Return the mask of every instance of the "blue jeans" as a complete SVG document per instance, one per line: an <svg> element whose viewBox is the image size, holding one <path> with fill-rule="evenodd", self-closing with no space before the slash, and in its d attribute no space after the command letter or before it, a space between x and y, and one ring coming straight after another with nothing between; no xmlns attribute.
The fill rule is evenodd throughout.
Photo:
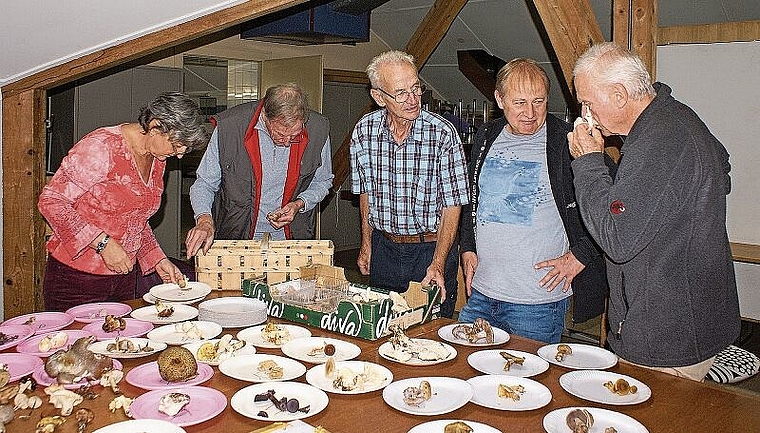
<svg viewBox="0 0 760 433"><path fill-rule="evenodd" d="M484 318L492 325L509 333L548 343L559 343L565 326L565 317L569 307L570 298L568 297L556 302L532 305L528 304L518 304L492 299L473 289L471 296L459 314L458 321L464 323L471 323L478 317Z"/></svg>

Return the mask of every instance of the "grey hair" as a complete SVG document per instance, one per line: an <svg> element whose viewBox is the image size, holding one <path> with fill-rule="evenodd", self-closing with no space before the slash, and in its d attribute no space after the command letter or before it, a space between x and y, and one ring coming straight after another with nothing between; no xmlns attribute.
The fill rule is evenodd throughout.
<svg viewBox="0 0 760 433"><path fill-rule="evenodd" d="M167 92L159 95L140 110L138 121L142 128L144 133L148 133L151 128L150 124L153 120L157 121L154 128L168 135L170 141L180 143L188 148L185 153L204 146L208 143L210 136L204 125L204 118L198 106L188 95L178 92Z"/></svg>
<svg viewBox="0 0 760 433"><path fill-rule="evenodd" d="M545 70L534 60L526 58L515 58L502 67L497 74L495 85L501 96L505 96L508 85L512 83L521 88L535 90L539 83L543 85L548 96L550 85L550 80Z"/></svg>
<svg viewBox="0 0 760 433"><path fill-rule="evenodd" d="M380 85L380 75L378 70L381 65L386 64L390 64L407 63L417 71L417 67L413 56L400 50L391 50L382 53L374 57L366 68L367 75L373 88L378 88Z"/></svg>
<svg viewBox="0 0 760 433"><path fill-rule="evenodd" d="M266 92L263 109L265 116L269 119L280 119L285 125L290 126L297 122L304 123L308 120L309 108L307 96L301 87L295 83L287 83L269 87Z"/></svg>
<svg viewBox="0 0 760 433"><path fill-rule="evenodd" d="M606 42L593 45L578 59L573 70L573 76L586 75L591 77L605 85L622 84L633 99L640 100L656 94L651 82L650 76L644 64L637 55L613 42Z"/></svg>

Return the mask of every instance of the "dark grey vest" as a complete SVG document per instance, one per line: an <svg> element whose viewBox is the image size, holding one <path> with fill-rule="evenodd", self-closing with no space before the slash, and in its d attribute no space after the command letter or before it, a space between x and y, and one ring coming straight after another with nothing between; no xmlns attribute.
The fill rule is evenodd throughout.
<svg viewBox="0 0 760 433"><path fill-rule="evenodd" d="M252 224L254 196L256 191L252 165L244 144L245 135L259 102L255 101L233 107L215 116L217 123L221 176L221 185L214 198L212 214L215 225L215 239L249 239ZM326 117L311 110L306 126L309 141L302 157L299 177L293 197L296 197L309 186L317 169L321 164L321 154L329 134L329 123ZM294 239L314 239L316 207L309 211L297 214L290 226L291 234ZM267 166L262 166L262 170L267 170Z"/></svg>

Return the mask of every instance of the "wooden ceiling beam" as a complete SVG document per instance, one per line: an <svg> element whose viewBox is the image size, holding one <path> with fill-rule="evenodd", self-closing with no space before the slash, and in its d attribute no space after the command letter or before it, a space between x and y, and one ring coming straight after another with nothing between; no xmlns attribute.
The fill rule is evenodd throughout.
<svg viewBox="0 0 760 433"><path fill-rule="evenodd" d="M749 41L753 41L760 40L760 20L750 21L732 22L698 25L660 27L658 30L657 45L664 45L682 43L719 43Z"/></svg>
<svg viewBox="0 0 760 433"><path fill-rule="evenodd" d="M658 29L657 24L657 0L613 0L613 41L629 49L637 54L644 63L654 81L656 74L656 53Z"/></svg>
<svg viewBox="0 0 760 433"><path fill-rule="evenodd" d="M542 25L551 45L547 50L553 51L559 63L564 81L559 84L572 91L572 71L575 63L579 56L595 43L605 41L595 16L589 0L529 0L528 4L532 3L538 13ZM573 106L572 101L567 101L569 106Z"/></svg>
<svg viewBox="0 0 760 433"><path fill-rule="evenodd" d="M406 45L403 50L414 57L417 66L420 70L440 43L458 14L467 2L466 0L436 0ZM333 155L332 161L334 176L333 186L336 191L340 188L350 173L350 146L351 130ZM370 112L375 104L369 103L362 112L365 114Z"/></svg>

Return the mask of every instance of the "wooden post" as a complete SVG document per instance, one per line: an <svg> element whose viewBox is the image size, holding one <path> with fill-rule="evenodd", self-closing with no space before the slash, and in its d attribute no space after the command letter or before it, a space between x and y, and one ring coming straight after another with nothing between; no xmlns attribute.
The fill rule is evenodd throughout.
<svg viewBox="0 0 760 433"><path fill-rule="evenodd" d="M656 74L657 21L657 0L613 0L613 41L633 51L641 58L654 82Z"/></svg>
<svg viewBox="0 0 760 433"><path fill-rule="evenodd" d="M3 194L4 234L3 238L4 308L6 318L42 309L41 286L45 260L44 235L45 223L35 204L45 179L45 130L44 125L45 91L32 89L3 97Z"/></svg>

